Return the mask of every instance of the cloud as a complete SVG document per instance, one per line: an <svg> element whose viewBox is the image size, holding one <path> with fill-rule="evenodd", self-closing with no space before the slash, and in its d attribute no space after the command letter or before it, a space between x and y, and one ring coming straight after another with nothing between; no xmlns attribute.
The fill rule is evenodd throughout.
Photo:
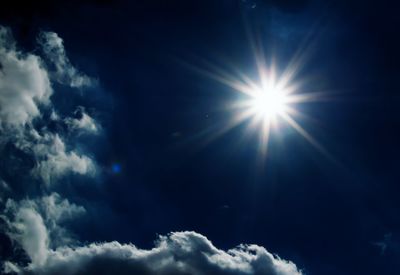
<svg viewBox="0 0 400 275"><path fill-rule="evenodd" d="M13 272L27 274L135 274L233 274L296 275L303 274L294 263L282 259L270 253L263 247L256 245L242 245L226 251L217 248L204 236L194 232L175 232L165 236L160 236L151 250L141 249L132 244L122 244L116 241L100 243L82 244L68 229L68 224L86 212L84 207L76 205L57 193L50 193L51 185L67 174L92 175L96 173L96 165L93 159L81 153L74 145L71 132L98 133L100 126L81 106L74 112L75 117L62 117L57 111L51 100L52 90L52 81L77 88L93 85L93 80L80 72L72 66L65 52L62 39L54 32L41 32L38 41L46 55L43 60L37 55L18 51L9 29L0 26L0 133L0 153L7 153L0 163L0 174L8 176L0 180L0 188L6 195L0 199L1 219L5 226L5 232L14 242L15 247L21 248L27 256L27 262L16 257L3 262L3 272ZM45 188L36 188L34 197L28 192L11 198L20 173L30 175L32 182L46 183ZM51 128L50 123L58 125ZM7 173L2 173L5 168Z"/></svg>
<svg viewBox="0 0 400 275"><path fill-rule="evenodd" d="M95 165L91 158L79 154L75 151L67 151L65 144L58 134L45 133L43 136L37 134L34 140L29 145L35 156L38 162L33 171L34 175L41 177L45 183L49 185L68 173L73 173L83 175L94 175L96 170Z"/></svg>
<svg viewBox="0 0 400 275"><path fill-rule="evenodd" d="M69 174L74 174L90 176L94 176L97 170L95 162L92 158L81 153L76 149L68 148L60 134L50 132L46 127L39 131L30 126L23 129L21 134L16 134L12 137L3 136L1 141L9 146L0 147L0 152L7 154L0 163L0 169L6 169L5 173L12 181L14 177L20 178L18 173L22 171L27 172L42 181L48 186L56 182L61 178Z"/></svg>
<svg viewBox="0 0 400 275"><path fill-rule="evenodd" d="M29 207L21 207L15 214L14 221L9 224L9 232L8 232L12 239L14 239L20 243L24 250L29 256L33 262L39 264L43 264L47 256L47 252L48 238L47 231L40 214L33 209Z"/></svg>
<svg viewBox="0 0 400 275"><path fill-rule="evenodd" d="M61 247L55 250L44 251L42 255L45 259L36 259L28 266L24 268L13 265L10 265L22 272L41 274L157 274L161 275L168 274L230 274L234 275L245 274L284 275L299 275L303 273L292 262L286 261L268 252L265 248L255 245L243 245L227 251L218 249L205 237L197 233L188 231L172 233L166 236L159 236L154 248L147 250L140 249L131 244L122 244L118 242L96 243L85 246L75 247ZM43 237L41 241L47 241Z"/></svg>
<svg viewBox="0 0 400 275"><path fill-rule="evenodd" d="M51 101L51 96L53 92L49 75L54 75L68 81L68 85L79 87L92 83L89 78L78 73L76 69L72 67L63 48L62 41L55 33L41 33L40 40L48 59L56 65L54 71L44 67L44 62L39 56L29 53L19 51L13 38L10 29L0 26L0 150L3 151L10 142L16 150L22 154L15 154L11 160L13 164L23 164L26 160L15 161L15 158L30 158L34 161L31 173L40 178L48 185L53 182L70 173L82 175L94 175L96 170L94 162L91 158L80 153L76 149L68 150L61 134L52 132L46 127L47 121L43 114L44 108L49 109L55 114L54 107ZM67 124L71 131L83 131L96 134L100 127L96 121L84 112L84 108L80 108L81 118L56 118ZM17 171L19 167L10 167L6 174L13 170ZM35 124L41 125L38 130Z"/></svg>
<svg viewBox="0 0 400 275"><path fill-rule="evenodd" d="M6 222L8 235L20 244L31 260L33 265L44 265L50 247L57 247L62 245L74 243L69 234L60 224L66 221L85 213L85 209L66 200L61 198L56 192L51 194L37 199L25 199L18 202L11 199L6 202L4 213L1 217Z"/></svg>
<svg viewBox="0 0 400 275"><path fill-rule="evenodd" d="M165 236L159 236L153 249L141 249L132 244L122 244L116 241L83 245L74 244L69 237L70 233L59 224L66 220L71 220L85 212L84 208L71 203L55 193L33 200L26 199L19 202L9 200L6 205L5 220L8 227L8 235L22 246L30 260L29 265L22 265L12 262L5 262L3 272L14 272L26 274L154 274L162 275L197 274L228 274L235 275L244 274L283 275L301 275L302 271L298 269L294 263L282 259L270 253L263 247L256 245L242 245L226 251L217 248L204 236L195 232L175 232Z"/></svg>
<svg viewBox="0 0 400 275"><path fill-rule="evenodd" d="M32 121L36 117L40 115L39 105L47 105L52 92L47 72L43 67L39 57L31 54L25 54L16 50L14 38L12 38L11 31L7 28L0 26L0 126L4 127L9 126L18 127Z"/></svg>
<svg viewBox="0 0 400 275"><path fill-rule="evenodd" d="M98 134L100 130L100 127L96 121L90 116L86 113L83 107L79 107L75 112L74 114L80 117L76 118L71 118L69 117L64 120L66 124L70 127L71 130L83 132L83 133Z"/></svg>
<svg viewBox="0 0 400 275"><path fill-rule="evenodd" d="M54 69L52 76L56 81L62 84L68 85L72 87L77 88L95 85L96 81L80 72L74 67L72 65L67 56L64 48L63 41L56 33L52 32L41 32L38 38L38 42L41 46L44 53L47 59L50 64Z"/></svg>
<svg viewBox="0 0 400 275"><path fill-rule="evenodd" d="M51 99L53 92L50 75L58 74L43 65L44 61L39 56L18 50L10 29L0 26L0 152L2 156L0 163L0 188L1 194L0 198L1 222L6 224L7 228L1 228L1 233L5 233L18 244L35 264L43 264L49 250L60 245L76 243L75 238L62 226L65 221L85 212L83 207L72 204L67 200L54 193L47 195L47 188L37 188L21 187L25 184L47 183L47 187L69 173L84 175L93 175L96 170L94 161L73 147L74 143L72 139L68 140L69 147L64 138L72 138L68 133L71 129L67 128L67 135L58 129L50 130L49 123L65 124L66 118L55 116L56 112ZM71 119L71 128L88 131L94 131L90 124L98 126L97 122L82 110L82 117ZM81 78L70 65L62 48L60 60L64 60L68 66L69 74L73 86L83 86L85 78ZM30 191L40 192L42 196L34 200L26 199L18 201L10 198L24 196L25 191L29 197ZM9 263L8 268L15 269L16 265ZM50 123L47 117L48 110L52 112L50 116ZM52 58L56 58L54 51ZM35 180L32 176L40 180Z"/></svg>

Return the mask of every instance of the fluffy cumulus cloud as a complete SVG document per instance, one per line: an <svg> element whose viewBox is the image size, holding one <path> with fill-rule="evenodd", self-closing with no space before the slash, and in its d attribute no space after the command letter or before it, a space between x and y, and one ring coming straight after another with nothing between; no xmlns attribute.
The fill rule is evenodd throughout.
<svg viewBox="0 0 400 275"><path fill-rule="evenodd" d="M86 175L95 175L96 167L94 160L78 150L73 137L82 134L99 134L100 124L82 107L77 107L72 117L64 117L57 112L57 108L51 100L51 96L56 93L53 82L75 88L93 85L93 80L73 67L66 54L62 39L54 32L44 32L39 35L38 41L44 56L19 51L9 29L0 26L0 153L5 156L0 159L0 225L0 234L6 235L12 241L13 251L22 251L22 256L3 259L2 273L42 274L236 274L293 275L303 274L295 264L271 254L265 248L255 245L242 245L227 251L216 248L206 237L194 232L177 232L164 236L160 236L151 250L138 249L134 244L122 244L118 242L83 244L67 229L71 222L77 222L79 217L85 214L85 208L71 202L68 198L52 191L55 183L69 174ZM29 189L18 188L21 171L26 175L24 183L39 184L34 193Z"/></svg>
<svg viewBox="0 0 400 275"><path fill-rule="evenodd" d="M52 93L50 82L47 72L43 67L43 64L38 56L31 54L17 51L11 32L8 28L0 26L0 127L13 126L17 127L32 121L36 117L40 115L40 105L45 105L49 104L49 99Z"/></svg>
<svg viewBox="0 0 400 275"><path fill-rule="evenodd" d="M131 244L122 244L115 242L101 243L78 247L61 247L55 250L43 250L40 259L32 258L32 263L24 268L8 263L6 265L7 269L27 273L50 274L158 274L233 274L294 275L302 274L292 262L283 260L271 254L265 248L255 245L243 245L227 251L217 249L206 237L194 232L177 232L164 236L160 236L154 248L149 250L140 249ZM35 243L35 247L43 249L47 245ZM43 237L39 239L44 242L47 238Z"/></svg>

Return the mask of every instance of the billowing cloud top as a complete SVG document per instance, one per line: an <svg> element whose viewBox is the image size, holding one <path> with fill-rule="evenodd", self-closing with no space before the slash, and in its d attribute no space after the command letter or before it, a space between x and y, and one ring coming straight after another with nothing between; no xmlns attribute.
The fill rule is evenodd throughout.
<svg viewBox="0 0 400 275"><path fill-rule="evenodd" d="M40 115L39 106L48 104L52 91L47 71L44 69L40 58L32 54L24 54L16 50L15 43L12 37L10 30L0 26L0 119L0 125L4 127L5 125L10 126L20 126L32 121L32 119Z"/></svg>
<svg viewBox="0 0 400 275"><path fill-rule="evenodd" d="M67 228L68 221L75 220L86 213L85 208L74 203L64 195L54 192L53 187L60 179L71 174L91 176L95 174L98 169L93 158L86 155L78 149L73 138L77 134L99 134L100 125L83 107L75 106L74 117L61 117L52 101L54 82L74 88L82 88L92 85L96 82L73 67L66 54L62 39L54 32L41 32L38 41L44 56L19 51L9 29L0 26L0 153L5 156L0 166L2 178L0 178L0 201L2 212L0 216L5 229L4 233L13 241L15 248L24 251L26 261L15 258L5 261L2 268L5 273L41 274L222 274L298 275L302 273L295 264L273 255L264 248L256 245L242 245L227 251L216 248L206 237L194 232L177 232L159 237L153 249L147 250L139 249L135 245L116 242L95 243L83 245ZM32 188L20 188L21 184L40 185L31 192ZM29 180L21 181L21 171L27 172ZM61 125L62 131L57 131L58 127L49 127L49 122Z"/></svg>
<svg viewBox="0 0 400 275"><path fill-rule="evenodd" d="M110 242L77 247L61 247L56 250L44 251L39 259L34 258L32 263L23 271L42 274L143 274L216 274L230 274L234 275L245 274L284 275L300 275L301 273L293 263L281 259L271 254L262 247L255 245L243 245L227 251L217 249L206 237L194 232L177 232L164 236L160 236L152 250L142 250L131 244L121 244L117 242ZM6 269L21 272L20 268L7 262ZM37 228L43 228L37 224Z"/></svg>

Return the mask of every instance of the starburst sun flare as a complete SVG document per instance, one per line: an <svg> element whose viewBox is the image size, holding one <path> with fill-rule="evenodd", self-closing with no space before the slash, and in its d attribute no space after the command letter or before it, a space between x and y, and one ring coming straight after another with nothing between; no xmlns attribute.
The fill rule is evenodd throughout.
<svg viewBox="0 0 400 275"><path fill-rule="evenodd" d="M236 71L237 75L230 74L223 70L214 67L214 73L207 72L207 75L226 85L241 94L246 95L228 107L234 110L235 114L232 119L217 135L221 134L231 129L245 121L249 121L249 129L258 131L260 139L260 152L265 156L268 146L269 138L273 128L277 128L281 123L285 123L289 125L299 133L320 151L326 155L330 155L295 119L299 117L305 117L305 115L299 112L296 107L299 104L317 100L321 97L321 93L306 93L301 90L301 85L294 79L300 67L300 62L293 62L279 75L275 65L267 66L264 60L259 55L257 59L259 82L254 81L248 76L242 73Z"/></svg>
<svg viewBox="0 0 400 275"><path fill-rule="evenodd" d="M256 89L250 96L250 98L247 103L253 114L259 116L264 120L270 120L275 119L279 115L283 114L288 110L288 106L290 99L290 95L286 93L284 89L279 88L272 84L267 87Z"/></svg>

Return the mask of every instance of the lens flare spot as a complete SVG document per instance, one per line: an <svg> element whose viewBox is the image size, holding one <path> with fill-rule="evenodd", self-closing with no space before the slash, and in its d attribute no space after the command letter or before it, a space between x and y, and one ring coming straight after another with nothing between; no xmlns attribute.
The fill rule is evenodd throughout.
<svg viewBox="0 0 400 275"><path fill-rule="evenodd" d="M117 163L114 163L111 168L113 173L116 174L117 174L121 173L122 169L121 165Z"/></svg>

